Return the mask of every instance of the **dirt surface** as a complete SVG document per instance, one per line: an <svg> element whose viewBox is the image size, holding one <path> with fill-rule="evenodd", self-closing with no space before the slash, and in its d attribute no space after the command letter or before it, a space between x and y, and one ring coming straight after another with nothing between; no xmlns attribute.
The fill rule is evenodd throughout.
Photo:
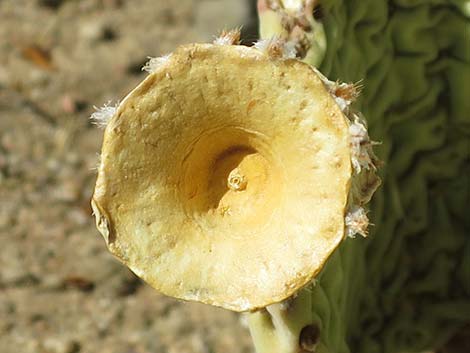
<svg viewBox="0 0 470 353"><path fill-rule="evenodd" d="M218 30L244 24L250 29L248 5L241 1L221 0L0 0L0 353L122 353L169 352L173 353L252 352L248 331L237 314L203 305L182 302L161 296L139 280L108 253L103 240L95 228L89 203L95 179L95 169L103 132L89 123L88 116L93 112L93 106L122 99L145 75L140 69L149 56L157 56L171 51L180 43L211 40Z"/></svg>

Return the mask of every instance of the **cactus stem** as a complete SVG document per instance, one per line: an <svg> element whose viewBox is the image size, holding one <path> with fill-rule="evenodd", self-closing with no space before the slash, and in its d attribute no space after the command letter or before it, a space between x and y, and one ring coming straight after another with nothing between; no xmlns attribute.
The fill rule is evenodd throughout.
<svg viewBox="0 0 470 353"><path fill-rule="evenodd" d="M296 297L292 297L280 303L270 305L263 309L253 313L248 316L249 325L256 347L259 352L281 353L301 353L312 352L319 337L319 330L315 324L310 310L311 304L311 296L309 291L300 291ZM311 335L313 326L316 328L316 338Z"/></svg>

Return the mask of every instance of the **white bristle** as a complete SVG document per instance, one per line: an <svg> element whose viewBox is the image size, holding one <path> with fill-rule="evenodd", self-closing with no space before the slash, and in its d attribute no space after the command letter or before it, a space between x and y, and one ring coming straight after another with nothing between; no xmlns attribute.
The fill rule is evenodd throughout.
<svg viewBox="0 0 470 353"><path fill-rule="evenodd" d="M273 39L261 39L256 42L255 42L253 46L260 51L266 54L269 46L272 40Z"/></svg>
<svg viewBox="0 0 470 353"><path fill-rule="evenodd" d="M355 207L349 211L345 217L346 235L350 237L354 238L355 234L359 234L366 238L367 234L367 230L369 223L368 216L367 218L366 211L361 207Z"/></svg>
<svg viewBox="0 0 470 353"><path fill-rule="evenodd" d="M233 44L230 38L226 36L218 36L213 42L213 44L220 45L231 45Z"/></svg>
<svg viewBox="0 0 470 353"><path fill-rule="evenodd" d="M277 37L274 37L269 39L264 39L257 41L254 45L254 47L265 54L274 59L292 59L296 57L296 52L295 43L283 40Z"/></svg>
<svg viewBox="0 0 470 353"><path fill-rule="evenodd" d="M95 111L90 117L91 122L100 128L106 128L107 125L116 112L118 104L111 106L111 102L109 101L100 108L94 106Z"/></svg>
<svg viewBox="0 0 470 353"><path fill-rule="evenodd" d="M367 130L365 126L359 119L356 115L354 119L349 128L351 151L352 149L352 163L354 170L358 175L364 167L366 170L374 166L370 156L369 151L371 147L371 142L369 138Z"/></svg>
<svg viewBox="0 0 470 353"><path fill-rule="evenodd" d="M149 60L142 68L142 70L151 73L155 72L169 61L171 57L171 54L168 54L160 57L149 57L148 56Z"/></svg>
<svg viewBox="0 0 470 353"><path fill-rule="evenodd" d="M222 31L222 32L213 42L213 44L218 45L236 45L240 43L240 36L241 34L240 29L233 29L235 30L227 31Z"/></svg>

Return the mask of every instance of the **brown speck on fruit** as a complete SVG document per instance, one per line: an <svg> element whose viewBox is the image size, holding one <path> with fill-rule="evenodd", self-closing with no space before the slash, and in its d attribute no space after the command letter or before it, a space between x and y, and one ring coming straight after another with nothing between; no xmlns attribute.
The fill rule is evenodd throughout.
<svg viewBox="0 0 470 353"><path fill-rule="evenodd" d="M247 112L250 112L255 106L257 102L256 100L252 100L248 103L247 108Z"/></svg>

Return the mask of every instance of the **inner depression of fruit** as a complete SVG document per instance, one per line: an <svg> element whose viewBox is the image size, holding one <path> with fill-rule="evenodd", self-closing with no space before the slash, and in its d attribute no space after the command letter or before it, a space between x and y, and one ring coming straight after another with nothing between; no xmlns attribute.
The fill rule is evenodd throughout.
<svg viewBox="0 0 470 353"><path fill-rule="evenodd" d="M280 170L270 155L260 136L253 132L247 131L241 128L230 127L217 129L203 135L190 147L190 151L184 161L184 171L182 184L182 195L188 216L194 219L202 226L217 226L244 227L253 227L265 224L278 206L282 188L282 180Z"/></svg>

